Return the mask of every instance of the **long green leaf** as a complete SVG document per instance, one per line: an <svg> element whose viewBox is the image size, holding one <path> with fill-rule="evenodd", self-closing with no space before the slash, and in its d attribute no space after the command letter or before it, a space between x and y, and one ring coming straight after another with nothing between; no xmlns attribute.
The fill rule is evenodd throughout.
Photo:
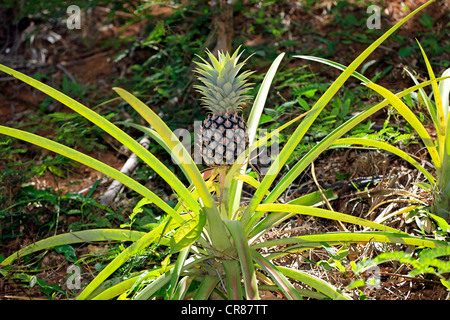
<svg viewBox="0 0 450 320"><path fill-rule="evenodd" d="M450 125L450 104L449 100L450 100L449 96L450 90L450 78L448 78L444 80L435 79L439 81L440 81L439 86L440 95L441 95L442 104L445 116L447 120L447 129ZM450 68L447 68L443 73L441 77L450 77Z"/></svg>
<svg viewBox="0 0 450 320"><path fill-rule="evenodd" d="M294 58L298 58L313 61L322 63L333 67L338 69L344 72L347 67L343 65L333 61L326 59L318 57L302 55L296 55L298 56L294 56ZM368 83L372 81L371 80L359 73L355 71L351 75L364 83Z"/></svg>
<svg viewBox="0 0 450 320"><path fill-rule="evenodd" d="M441 166L441 160L435 145L433 141L424 127L411 110L394 94L388 90L372 82L367 84L367 86L381 95L391 103L392 105L408 122L417 132L427 148L434 163L437 169L440 170Z"/></svg>
<svg viewBox="0 0 450 320"><path fill-rule="evenodd" d="M440 130L439 122L437 118L437 113L435 104L433 104L423 88L419 88L418 92L424 105L425 105L432 120L435 128L436 128L437 132L441 131ZM419 82L416 78L409 70L405 68L405 72L408 74L415 84L419 84Z"/></svg>
<svg viewBox="0 0 450 320"><path fill-rule="evenodd" d="M286 162L314 121L319 114L345 82L369 55L385 40L393 33L404 23L421 10L431 4L435 0L431 0L409 14L385 33L358 56L334 82L320 98L312 108L310 112L294 132L278 156L268 170L268 172L261 183L261 187L255 193L241 218L241 222L248 232L251 227L247 225L254 213L257 206L259 205L284 164Z"/></svg>
<svg viewBox="0 0 450 320"><path fill-rule="evenodd" d="M284 56L282 52L273 62L266 74L253 104L248 120L249 145L252 145L254 141L259 123L267 98L270 87L275 76L280 63ZM232 217L239 207L241 200L241 193L243 185L242 181L231 180L226 185L230 185L228 193L226 191L224 202L228 203L229 217ZM248 163L244 163L240 169L240 174L245 174Z"/></svg>
<svg viewBox="0 0 450 320"><path fill-rule="evenodd" d="M372 228L378 230L396 232L400 232L399 230L383 225L361 218L333 211L317 208L306 206L299 205L279 204L262 204L257 207L257 211L262 212L287 212L313 216L345 222Z"/></svg>
<svg viewBox="0 0 450 320"><path fill-rule="evenodd" d="M243 276L243 280L247 299L250 300L254 300L258 299L258 293L256 275L254 266L251 258L249 249L247 241L241 224L236 220L229 220L224 222L233 238L236 249L238 254L242 272Z"/></svg>
<svg viewBox="0 0 450 320"><path fill-rule="evenodd" d="M176 212L164 201L157 196L147 188L143 186L131 178L117 170L91 157L63 145L50 140L28 132L16 129L0 126L0 134L4 134L25 141L57 153L71 159L84 164L114 179L119 181L133 190L152 201L156 205L176 220L180 222L184 221L177 212Z"/></svg>
<svg viewBox="0 0 450 320"><path fill-rule="evenodd" d="M448 217L448 209L450 202L450 129L449 131L450 122L448 101L449 97L448 90L440 90L445 88L445 86L439 86L430 63L426 54L419 42L418 43L421 51L427 68L430 79L432 82L432 87L435 105L437 112L437 121L438 123L436 127L437 133L437 143L439 155L441 163L440 166L436 165L437 169L438 183L438 189L442 194L436 197L439 199L435 204L435 212L442 211L447 212L443 215Z"/></svg>
<svg viewBox="0 0 450 320"><path fill-rule="evenodd" d="M106 281L93 292L89 297L90 300L111 300L118 296L123 294L128 291L128 292L137 285L143 282L152 278L157 278L161 273L162 268L157 268L150 271L145 270L132 275L131 277L126 279L122 281L116 281L116 279L111 279L110 281Z"/></svg>
<svg viewBox="0 0 450 320"><path fill-rule="evenodd" d="M238 180L248 184L249 185L256 189L260 186L260 183L254 178L249 175L240 174L234 177L235 180Z"/></svg>
<svg viewBox="0 0 450 320"><path fill-rule="evenodd" d="M296 289L297 292L303 297L307 297L319 300L322 300L329 299L326 295L322 294L322 293L311 290L305 289ZM262 291L267 290L265 291L270 291L281 292L281 289L274 285L259 285L259 289Z"/></svg>
<svg viewBox="0 0 450 320"><path fill-rule="evenodd" d="M450 106L449 102L450 86L450 78L448 78L444 81L441 81L439 85L439 89L442 100L442 105L444 109L444 114L446 118L446 137L444 145L439 147L443 149L443 156L441 174L438 183L440 189L447 194L442 199L442 203L437 205L437 207L441 206L445 210L446 205L448 208L448 199L450 199ZM442 76L450 76L450 68L448 68L443 74ZM445 198L447 199L447 205L445 202Z"/></svg>
<svg viewBox="0 0 450 320"><path fill-rule="evenodd" d="M200 285L193 297L193 300L206 300L208 299L215 288L218 282L220 281L218 277L213 276L209 275L205 275L205 276L200 284Z"/></svg>
<svg viewBox="0 0 450 320"><path fill-rule="evenodd" d="M100 241L136 241L146 234L145 232L141 232L129 230L117 229L92 229L94 230L89 230L74 232L53 236L36 242L23 248L6 258L1 264L2 266L6 266L10 264L15 260L26 255L43 250L63 245L78 243L86 243Z"/></svg>
<svg viewBox="0 0 450 320"><path fill-rule="evenodd" d="M255 250L251 250L251 254L253 259L257 262L259 266L265 270L269 275L272 280L276 283L277 287L279 287L287 299L292 300L302 300L301 295L297 292L293 286L276 267L270 261L266 259L259 253Z"/></svg>
<svg viewBox="0 0 450 320"><path fill-rule="evenodd" d="M178 282L176 289L172 298L172 300L185 300L185 297L191 284L194 279L193 277L189 276L184 276L186 277L182 277Z"/></svg>
<svg viewBox="0 0 450 320"><path fill-rule="evenodd" d="M435 178L413 158L405 152L385 142L363 138L342 138L344 139L339 139L334 142L333 141L333 145L347 144L351 145L358 144L362 145L375 147L379 149L385 150L394 154L398 156L407 161L424 174L427 179L433 184L435 184Z"/></svg>
<svg viewBox="0 0 450 320"><path fill-rule="evenodd" d="M236 260L223 260L223 264L225 272L226 277L226 281L227 295L229 300L241 300L243 296L242 291L239 262Z"/></svg>
<svg viewBox="0 0 450 320"><path fill-rule="evenodd" d="M265 232L271 228L275 226L296 214L291 212L272 212L272 213L260 221L252 230L249 234L250 242L251 243L257 239ZM314 207L322 204L323 200L320 191L317 191L292 200L288 202L288 204L295 205L300 205ZM325 197L329 200L337 199L337 195L332 188L324 191Z"/></svg>
<svg viewBox="0 0 450 320"><path fill-rule="evenodd" d="M172 267L171 269L167 271L156 279L151 283L144 288L133 297L133 300L148 300L149 298L163 287L169 283L172 277L173 269Z"/></svg>
<svg viewBox="0 0 450 320"><path fill-rule="evenodd" d="M286 276L304 283L310 286L334 300L352 300L350 296L341 292L336 288L327 282L319 278L302 271L280 266L277 266L278 270Z"/></svg>
<svg viewBox="0 0 450 320"><path fill-rule="evenodd" d="M112 286L93 296L91 300L110 300L122 294L131 288L139 278L142 275L138 275L131 278L127 279Z"/></svg>
<svg viewBox="0 0 450 320"><path fill-rule="evenodd" d="M295 249L294 245L299 245L307 247L316 244L320 247L325 242L331 245L350 243L367 242L376 242L420 246L433 248L443 246L450 246L447 242L424 237L414 236L402 233L394 232L367 231L363 232L334 232L308 235L271 240L251 245L255 249L267 247L293 245L286 250Z"/></svg>
<svg viewBox="0 0 450 320"><path fill-rule="evenodd" d="M323 204L324 204L322 196L322 193L319 191L315 191L289 201L287 204L299 205L312 206L319 206ZM327 200L334 200L338 198L338 196L336 192L332 189L326 189L328 190L323 190L323 194Z"/></svg>
<svg viewBox="0 0 450 320"><path fill-rule="evenodd" d="M448 134L446 127L447 123L446 114L444 110L439 88L437 83L436 78L430 63L427 56L418 40L417 42L418 44L423 56L427 69L429 75L432 82L432 88L436 107L437 113L438 124L439 128L437 129L438 133L438 143L440 154L440 159L444 158L443 157L443 151L444 153L443 147L445 143L446 134Z"/></svg>
<svg viewBox="0 0 450 320"><path fill-rule="evenodd" d="M248 124L249 144L253 144L259 124L261 116L263 112L267 98L270 88L279 66L281 62L284 57L285 53L280 53L271 65L264 78L260 88L255 99L247 122Z"/></svg>
<svg viewBox="0 0 450 320"><path fill-rule="evenodd" d="M177 260L174 267L174 271L172 274L171 283L168 294L171 300L174 298L174 294L178 285L178 281L180 274L185 262L190 250L190 246L182 250L179 254L177 258Z"/></svg>

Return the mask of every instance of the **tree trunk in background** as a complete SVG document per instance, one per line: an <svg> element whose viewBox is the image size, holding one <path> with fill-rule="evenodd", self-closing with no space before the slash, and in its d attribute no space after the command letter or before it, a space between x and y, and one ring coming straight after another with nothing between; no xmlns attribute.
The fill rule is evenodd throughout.
<svg viewBox="0 0 450 320"><path fill-rule="evenodd" d="M232 40L234 35L233 12L233 4L234 0L217 0L211 2L211 6L213 11L217 12L212 19L212 23L211 28L216 37L216 43L215 47L212 51L213 54L217 56L218 51L230 52L231 54L232 48Z"/></svg>

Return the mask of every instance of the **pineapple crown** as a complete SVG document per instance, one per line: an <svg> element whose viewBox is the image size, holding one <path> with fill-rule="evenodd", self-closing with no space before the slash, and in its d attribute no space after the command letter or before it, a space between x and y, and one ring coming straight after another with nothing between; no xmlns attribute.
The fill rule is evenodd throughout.
<svg viewBox="0 0 450 320"><path fill-rule="evenodd" d="M211 63L199 57L203 62L195 62L199 67L195 70L199 75L198 79L204 84L194 86L202 95L201 101L206 108L213 113L227 113L240 111L244 103L251 99L251 95L245 95L245 92L249 90L251 84L246 82L249 75L253 73L252 71L246 71L237 75L248 58L244 61L238 64L237 62L241 56L242 52L238 54L240 46L231 57L227 51L227 54L219 51L217 59L209 50L206 51Z"/></svg>

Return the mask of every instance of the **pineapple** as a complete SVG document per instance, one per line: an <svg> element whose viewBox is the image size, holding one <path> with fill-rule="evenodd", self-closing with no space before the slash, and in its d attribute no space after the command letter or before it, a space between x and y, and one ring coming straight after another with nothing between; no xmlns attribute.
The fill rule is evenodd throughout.
<svg viewBox="0 0 450 320"><path fill-rule="evenodd" d="M195 86L198 91L202 94L201 100L203 105L210 113L202 123L201 130L201 147L203 159L208 166L228 166L234 163L237 158L248 146L248 134L247 125L241 113L242 106L252 97L244 94L252 86L246 82L248 76L253 72L247 71L237 75L245 62L237 63L242 53L238 54L239 47L231 57L228 53L218 52L218 60L211 52L207 51L211 64L201 58L203 62L197 62L198 67L196 71L199 75L199 80L204 84Z"/></svg>

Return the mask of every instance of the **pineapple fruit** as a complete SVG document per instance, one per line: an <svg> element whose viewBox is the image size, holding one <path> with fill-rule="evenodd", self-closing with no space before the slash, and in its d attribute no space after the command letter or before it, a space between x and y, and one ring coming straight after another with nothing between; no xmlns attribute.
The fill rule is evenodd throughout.
<svg viewBox="0 0 450 320"><path fill-rule="evenodd" d="M237 63L241 55L238 48L231 57L228 53L219 52L217 59L209 50L207 53L211 63L201 58L203 62L196 62L198 66L196 70L203 85L198 85L194 87L202 94L201 100L203 105L210 113L202 123L200 140L203 160L208 166L228 166L234 163L237 158L248 146L248 134L247 125L241 113L242 107L251 97L245 94L249 89L251 85L247 83L247 78L253 72L247 71L237 75L245 62Z"/></svg>

